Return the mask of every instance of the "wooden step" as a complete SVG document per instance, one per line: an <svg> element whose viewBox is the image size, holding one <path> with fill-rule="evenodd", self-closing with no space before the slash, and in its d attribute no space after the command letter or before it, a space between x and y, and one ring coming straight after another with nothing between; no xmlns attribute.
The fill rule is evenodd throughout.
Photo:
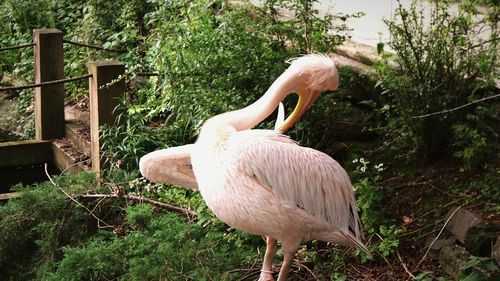
<svg viewBox="0 0 500 281"><path fill-rule="evenodd" d="M65 128L65 137L73 143L75 147L82 151L86 156L90 157L91 149L90 137L89 132L90 130L87 124L72 120L70 121L66 121Z"/></svg>
<svg viewBox="0 0 500 281"><path fill-rule="evenodd" d="M56 167L62 172L67 173L79 173L90 169L90 158L72 144L73 143L66 138L54 140L52 147L53 147L53 162Z"/></svg>

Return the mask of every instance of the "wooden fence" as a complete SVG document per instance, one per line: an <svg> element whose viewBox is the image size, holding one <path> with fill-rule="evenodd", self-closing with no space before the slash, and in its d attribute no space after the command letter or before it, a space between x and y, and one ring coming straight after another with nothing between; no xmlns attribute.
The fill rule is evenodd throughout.
<svg viewBox="0 0 500 281"><path fill-rule="evenodd" d="M89 74L80 78L88 78L89 83L90 117L90 143L85 143L85 140L76 134L79 129L65 120L64 89L64 82L71 79L64 79L63 33L56 29L35 29L33 33L33 43L26 46L34 48L35 116L35 140L7 142L0 143L0 171L15 167L37 165L45 163L52 163L61 171L77 172L87 169L85 165L72 161L70 156L60 147L55 144L58 140L65 138L73 142L76 147L84 148L84 152L90 159L92 169L99 173L103 167L103 158L100 151L99 132L99 127L105 124L111 125L115 122L118 112L115 111L120 97L125 93L125 82L123 76L125 69L125 65L117 61L95 61L87 63Z"/></svg>

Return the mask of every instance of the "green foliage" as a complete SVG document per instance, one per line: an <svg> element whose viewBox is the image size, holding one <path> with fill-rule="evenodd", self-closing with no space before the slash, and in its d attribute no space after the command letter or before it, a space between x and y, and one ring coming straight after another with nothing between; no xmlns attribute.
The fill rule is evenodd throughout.
<svg viewBox="0 0 500 281"><path fill-rule="evenodd" d="M380 225L379 229L380 235L384 238L381 242L377 247L378 251L382 253L382 255L387 256L394 254L397 249L399 245L399 241L400 237L403 233L403 230L399 227L395 225L390 225L388 226L384 225Z"/></svg>
<svg viewBox="0 0 500 281"><path fill-rule="evenodd" d="M316 11L311 8L314 1L269 1L260 8L249 5L229 5L224 1L197 1L177 0L173 1L151 1L153 8L145 16L148 26L151 26L145 60L151 69L158 71L162 75L150 79L141 85L140 89L132 92L123 107L127 109L123 119L129 120L120 128L107 128L103 130L104 150L115 159L123 163L122 167L135 170L139 158L154 145L158 147L168 147L193 142L202 123L210 117L219 113L240 108L249 104L261 96L286 67L286 61L306 51L330 50L344 39L344 35L328 35L327 30L332 27L332 15L321 19ZM299 19L279 19L275 10L281 7L289 7L301 15ZM158 119L164 123L152 130L143 127ZM334 27L340 33L346 30L345 26ZM350 16L343 15L343 20Z"/></svg>
<svg viewBox="0 0 500 281"><path fill-rule="evenodd" d="M426 17L418 1L413 1L411 7L405 8L400 5L396 12L397 20L386 21L392 36L389 46L397 53L396 64L391 64L387 61L379 66L381 77L379 84L383 89L383 102L388 105L385 112L389 118L388 128L393 140L387 144L399 150L403 149L409 153L404 156L407 160L417 155L422 162L432 161L448 155L454 150L449 141L452 135L452 127L463 122L467 114L474 114L474 106L463 109L425 117L419 116L452 108L466 104L472 100L491 95L490 88L498 74L496 67L498 31L496 27L498 22L498 9L491 9L489 15L478 15L476 1L464 1L457 13L450 12L448 1L433 1L430 17ZM491 33L489 39L482 39L476 35L480 24L489 27ZM467 152L482 152L475 140L475 147ZM464 161L470 161L473 156L461 155ZM468 148L458 145L462 151ZM484 17L479 23L477 17Z"/></svg>
<svg viewBox="0 0 500 281"><path fill-rule="evenodd" d="M382 177L380 173L384 170L383 163L373 165L367 160L363 158L352 160L357 166L352 176L353 186L356 192L356 200L361 213L361 219L366 233L370 235L378 233L381 240L376 246L377 251L385 256L389 256L395 253L399 245L399 240L403 230L389 219L388 212L389 214L388 206L384 204L389 196L388 191L383 188L381 184Z"/></svg>
<svg viewBox="0 0 500 281"><path fill-rule="evenodd" d="M383 169L383 164L373 165L367 160L363 158L352 160L357 166L352 176L353 186L356 192L358 207L362 213L362 219L364 227L367 233L374 233L386 218L383 210L379 208L374 208L374 206L381 206L383 201L385 200L385 194L381 185L380 186L381 177L380 173Z"/></svg>
<svg viewBox="0 0 500 281"><path fill-rule="evenodd" d="M4 23L0 27L0 47L11 46L32 42L32 30L43 28L59 28L63 33L64 39L104 46L130 50L130 52L119 56L115 53L93 50L67 44L64 45L65 69L65 77L73 77L87 74L86 62L113 58L121 60L136 68L141 68L145 64L141 58L145 55L139 52L143 43L143 37L144 27L143 16L149 7L147 0L127 1L89 1L85 0L71 1L66 0L20 1L7 0L0 2L0 21ZM23 139L31 139L34 135L33 90L24 90L15 99L16 104L9 113L10 119L2 120L0 125L4 130L11 131ZM34 80L33 65L34 58L32 48L25 48L15 50L0 52L0 78L5 75L9 75L19 78L26 83L30 83ZM75 101L85 107L88 102L88 81L78 81L65 84L65 89L69 100Z"/></svg>
<svg viewBox="0 0 500 281"><path fill-rule="evenodd" d="M140 71L148 67L144 59L145 39L147 35L148 26L143 16L153 8L146 0L134 0L130 1L120 0L117 1L83 1L78 7L78 13L72 13L67 16L78 22L78 24L72 25L64 36L65 39L104 47L110 49L123 50L125 53L90 49L71 45L65 46L65 69L66 75L71 77L87 74L86 62L91 61L113 59L126 63L127 71ZM67 84L68 98L84 105L88 104L88 86L86 81Z"/></svg>
<svg viewBox="0 0 500 281"><path fill-rule="evenodd" d="M238 277L240 273L230 273L229 269L250 267L258 257L258 252L254 249L263 245L261 238L254 242L244 236L238 237L233 231L226 231L220 221L217 228L204 223L190 224L182 217L155 209L149 205L128 206L121 202L112 200L88 202L75 195L76 199L93 211L94 215L113 225L112 228L99 228L96 219L83 208L72 201L49 181L32 187L16 187L23 195L18 199L10 200L7 204L0 206L0 279L5 280L167 280L231 280ZM100 188L96 188L95 174L81 174L77 176L66 176L53 178L59 187L72 194L91 192L104 192L109 183L103 181ZM120 178L129 180L131 175L115 171L113 177L117 182ZM138 188L139 183L130 183L131 188ZM198 200L195 195L193 200Z"/></svg>
<svg viewBox="0 0 500 281"><path fill-rule="evenodd" d="M101 148L108 159L111 163L111 168L122 168L130 170L135 170L137 169L140 157L150 151L158 145L156 135L154 131L147 128L140 121L130 118L125 120L125 123L121 126L105 126L100 129L100 137L102 140Z"/></svg>
<svg viewBox="0 0 500 281"><path fill-rule="evenodd" d="M356 18L361 17L364 13L350 14L332 14L331 11L325 11L321 17L318 10L314 9L314 5L321 1L301 0L294 1L286 0L267 0L263 2L259 11L264 26L264 30L268 30L272 34L274 39L271 45L280 48L286 47L296 50L301 54L316 52L329 52L334 47L343 43L348 36L347 33L350 29L345 23L349 18ZM294 17L288 17L284 16L279 12L284 10L296 16ZM331 31L336 31L332 35Z"/></svg>
<svg viewBox="0 0 500 281"><path fill-rule="evenodd" d="M431 276L432 272L422 272L415 276L416 277L412 280L419 281L431 281L435 280L440 281L447 281L448 279L444 277L439 277L436 279Z"/></svg>
<svg viewBox="0 0 500 281"><path fill-rule="evenodd" d="M70 204L65 196L48 181L35 187L17 187L23 194L20 199L11 200L7 204L0 206L0 278L5 276L5 280L28 280L37 274L35 267L48 264L61 257L63 246L71 243L76 244L85 239L95 231L95 226L82 208ZM70 192L80 192L94 184L93 174L82 174L75 177L56 178L55 180Z"/></svg>
<svg viewBox="0 0 500 281"><path fill-rule="evenodd" d="M500 276L498 272L499 268L490 258L471 256L467 262L460 268L460 273L457 280L466 281L480 281L495 280Z"/></svg>
<svg viewBox="0 0 500 281"><path fill-rule="evenodd" d="M246 249L239 248L236 252L234 246L225 241L209 238L203 229L195 224L187 224L177 216L172 214L155 212L147 204L127 208L128 230L124 237L104 235L93 238L83 245L78 245L64 248L64 256L56 270L46 275L48 280L107 280L111 279L132 280L206 280L210 279L227 280L235 277L224 271L246 265L254 258L255 253Z"/></svg>
<svg viewBox="0 0 500 281"><path fill-rule="evenodd" d="M496 131L498 126L492 122L488 122L489 118L493 113L493 107L477 106L474 112L466 114L464 123L456 123L452 126L453 138L453 144L454 152L453 156L461 160L466 170L478 168L487 168L491 167L488 163L495 158L495 152L498 146L498 135Z"/></svg>
<svg viewBox="0 0 500 281"><path fill-rule="evenodd" d="M241 8L234 8L222 2L201 1L194 3L187 1L172 1L161 6L151 17L158 27L152 32L152 47L149 56L155 68L162 72L159 96L153 96L148 105L150 116L175 112L171 122L190 123L190 127L198 128L204 120L215 114L238 108L262 95L275 77L285 68L284 60L290 56L284 50L277 52L269 49L270 39L261 26L253 21L248 14L249 10Z"/></svg>

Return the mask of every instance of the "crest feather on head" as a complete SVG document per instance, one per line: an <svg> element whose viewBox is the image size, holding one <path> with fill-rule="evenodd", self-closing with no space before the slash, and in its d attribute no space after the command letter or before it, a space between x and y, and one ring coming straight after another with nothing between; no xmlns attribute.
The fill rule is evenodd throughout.
<svg viewBox="0 0 500 281"><path fill-rule="evenodd" d="M311 90L318 90L322 91L327 90L336 90L339 83L339 79L335 64L332 58L322 54L309 54L289 61L291 64L289 68L290 71L298 71L299 76L306 74L309 75L308 86Z"/></svg>

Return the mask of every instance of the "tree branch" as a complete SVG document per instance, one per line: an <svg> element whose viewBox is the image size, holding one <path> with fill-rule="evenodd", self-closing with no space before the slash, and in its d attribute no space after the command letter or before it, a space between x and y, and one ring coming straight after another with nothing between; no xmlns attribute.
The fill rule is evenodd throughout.
<svg viewBox="0 0 500 281"><path fill-rule="evenodd" d="M89 209L77 200L67 192L56 184L48 172L48 166L46 162L44 165L46 175L52 184L63 193L72 201L77 205L81 207L85 210L93 217L97 220L99 229L100 228L113 228L114 226L109 224L105 222L97 216ZM101 223L105 226L101 226L100 224Z"/></svg>
<svg viewBox="0 0 500 281"><path fill-rule="evenodd" d="M494 99L500 97L500 94L495 94L497 95L494 95L476 100L471 102L454 108L436 112L431 113L422 115L414 116L410 117L413 119L419 119L424 118L435 115L449 113L469 106L486 100Z"/></svg>
<svg viewBox="0 0 500 281"><path fill-rule="evenodd" d="M178 207L162 202L152 199L139 196L131 195L109 194L83 194L78 197L85 198L110 199L122 199L134 201L139 202L146 202L153 205L167 210L172 211L185 216L190 220L197 215L197 213L188 209Z"/></svg>

